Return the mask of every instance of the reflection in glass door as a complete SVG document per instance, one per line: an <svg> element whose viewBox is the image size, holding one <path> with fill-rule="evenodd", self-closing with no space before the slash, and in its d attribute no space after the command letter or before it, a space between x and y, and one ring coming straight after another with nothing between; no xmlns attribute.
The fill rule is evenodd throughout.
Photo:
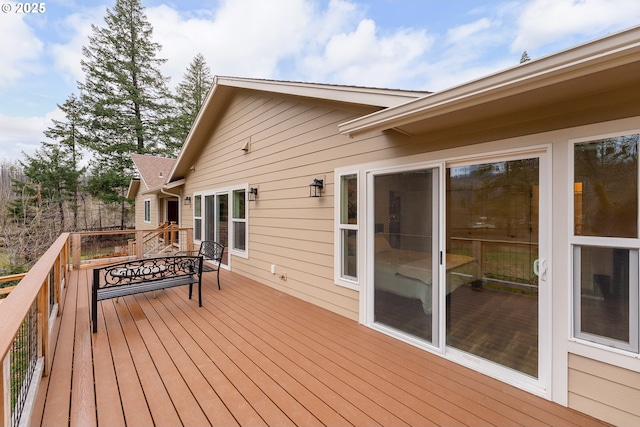
<svg viewBox="0 0 640 427"><path fill-rule="evenodd" d="M448 346L496 363L538 379L538 304L538 275L541 268L538 258L539 228L539 157L447 168L446 189L446 236L447 258L456 257L471 260L451 268L447 264L446 331L446 342Z"/></svg>
<svg viewBox="0 0 640 427"><path fill-rule="evenodd" d="M228 232L229 228L228 199L229 197L227 193L218 193L214 195L206 195L204 198L204 217L205 223L203 236L205 240L210 240L218 242L228 248ZM222 262L223 265L228 265L228 255L226 249L224 255Z"/></svg>
<svg viewBox="0 0 640 427"><path fill-rule="evenodd" d="M229 195L226 193L221 193L217 195L215 240L227 249L229 240L228 238L229 224L228 203ZM222 263L223 264L228 266L228 252L226 249Z"/></svg>
<svg viewBox="0 0 640 427"><path fill-rule="evenodd" d="M206 195L204 198L204 214L205 218L204 229L204 240L215 240L214 230L215 230L215 195Z"/></svg>
<svg viewBox="0 0 640 427"><path fill-rule="evenodd" d="M438 282L438 169L425 169L374 176L374 212L375 227L374 250L374 322L410 334L428 342L437 344L438 340L437 304Z"/></svg>

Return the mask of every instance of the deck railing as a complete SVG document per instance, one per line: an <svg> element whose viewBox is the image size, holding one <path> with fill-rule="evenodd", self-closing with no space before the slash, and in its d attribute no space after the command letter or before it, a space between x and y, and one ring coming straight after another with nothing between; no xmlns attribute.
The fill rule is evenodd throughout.
<svg viewBox="0 0 640 427"><path fill-rule="evenodd" d="M89 232L80 232L72 233L72 262L75 269L84 264L99 262L110 262L125 259L141 258L166 253L175 252L181 250L193 250L193 228L160 228L152 230L120 230Z"/></svg>
<svg viewBox="0 0 640 427"><path fill-rule="evenodd" d="M455 237L450 239L448 250L452 252L472 257L476 262L470 264L464 269L460 269L456 274L465 276L470 280L480 280L491 285L509 288L513 290L518 289L528 293L537 293L537 278L533 269L534 262L538 257L538 242L513 241L470 238L459 238Z"/></svg>
<svg viewBox="0 0 640 427"><path fill-rule="evenodd" d="M2 293L9 295L0 301L0 427L28 426L34 404L38 385L42 377L48 375L52 362L49 350L55 347L54 336L50 335L53 328L59 321L61 296L70 270L91 266L98 262L115 262L122 258L140 258L171 250L193 250L193 229L174 228L169 230L123 230L92 232L62 233L28 273L2 277L0 283L15 280L21 280L16 286L2 289Z"/></svg>
<svg viewBox="0 0 640 427"><path fill-rule="evenodd" d="M58 313L61 292L65 285L69 270L70 244L70 233L63 233L22 279L0 306L0 362L2 366L0 370L0 426L20 426L28 424L38 384L42 375L47 375L52 362L49 350L53 345L50 333Z"/></svg>

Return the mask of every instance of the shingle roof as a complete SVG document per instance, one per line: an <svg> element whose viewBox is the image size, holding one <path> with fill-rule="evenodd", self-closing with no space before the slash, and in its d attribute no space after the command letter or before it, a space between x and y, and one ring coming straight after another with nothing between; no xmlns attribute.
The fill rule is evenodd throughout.
<svg viewBox="0 0 640 427"><path fill-rule="evenodd" d="M160 157L148 155L132 154L130 155L139 173L143 185L143 189L147 190L159 187L165 183L170 171L176 160L174 159Z"/></svg>

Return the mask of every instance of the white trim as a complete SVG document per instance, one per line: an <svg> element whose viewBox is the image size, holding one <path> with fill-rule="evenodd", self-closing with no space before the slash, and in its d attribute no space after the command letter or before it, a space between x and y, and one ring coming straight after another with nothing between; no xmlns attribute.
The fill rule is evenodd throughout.
<svg viewBox="0 0 640 427"><path fill-rule="evenodd" d="M37 360L28 389L24 404L23 410L19 420L18 427L26 427L32 424L31 418L34 412L37 394L44 370L44 357L39 357Z"/></svg>
<svg viewBox="0 0 640 427"><path fill-rule="evenodd" d="M638 259L638 253L640 249L640 212L636 217L638 234L635 238L575 235L575 200L574 196L575 174L575 148L578 144L601 141L606 139L630 135L640 135L640 128L633 127L618 131L605 133L596 133L568 140L568 174L566 188L569 194L568 243L570 280L569 293L569 308L570 318L568 336L569 343L568 350L573 353L616 366L632 365L627 361L640 359L640 295L640 281L637 277L640 273L640 263ZM595 337L591 339L589 334L578 331L578 323L580 319L579 306L579 297L580 293L576 277L580 270L575 258L581 247L596 247L628 249L630 258L630 282L636 285L629 288L629 344L621 343L602 337ZM640 210L640 186L639 184L636 196L637 205ZM640 156L636 153L638 160L638 183L640 184ZM640 373L640 367L628 367L636 371ZM635 262L636 269L632 269Z"/></svg>
<svg viewBox="0 0 640 427"><path fill-rule="evenodd" d="M360 226L365 243L366 250L362 251L359 260L365 267L364 275L360 279L360 322L370 327L471 368L540 396L551 399L552 395L552 369L554 365L554 357L566 357L566 353L559 355L553 354L552 289L553 264L552 259L552 144L546 143L517 148L481 152L473 155L446 156L449 150L443 151L441 156L434 160L416 161L419 157L413 156L402 159L395 159L345 168L339 171L349 171L360 170L365 175L362 183L365 187L364 198L361 202L367 212ZM372 206L375 176L380 175L422 169L431 169L436 168L439 172L439 239L441 250L445 253L446 206L445 202L446 192L444 175L447 168L459 166L508 160L512 161L526 158L539 158L539 258L547 261L546 279L540 281L538 300L539 304L538 319L539 336L538 349L538 378L533 378L500 365L446 346L445 323L445 299L438 294L434 311L440 329L433 336L435 346L374 322L374 300L371 280L374 274L374 248L371 242L374 222L374 210ZM439 293L446 285L444 267L439 266ZM492 147L490 142L484 147ZM402 164L402 160L408 163Z"/></svg>
<svg viewBox="0 0 640 427"><path fill-rule="evenodd" d="M334 193L334 284L360 292L362 280L362 270L363 262L362 249L366 247L362 239L363 229L361 225L365 219L364 211L366 211L362 202L361 179L360 170L351 168L336 168L334 171L334 180L336 188ZM357 185L357 224L341 224L341 197L342 193L341 188L342 183L341 178L347 175L356 175ZM357 273L358 277L351 279L342 276L342 230L347 229L357 231L357 242L356 257Z"/></svg>
<svg viewBox="0 0 640 427"><path fill-rule="evenodd" d="M222 195L227 195L228 213L227 223L228 227L228 246L225 248L228 255L228 265L221 264L223 268L231 269L231 255L237 256L245 259L249 259L249 217L250 213L248 197L248 183L221 187L215 187L205 190L198 191L193 193L193 197L201 196L201 211L202 229L201 240L193 240L199 242L205 239L206 227L205 221L206 215L205 196L214 196L214 221L218 208L217 198ZM246 239L244 252L233 248L234 243L233 222L233 191L242 190L245 194L245 220L246 228L245 239ZM194 218L194 227L195 225L195 215ZM216 231L214 227L214 236ZM195 202L192 204L195 206Z"/></svg>
<svg viewBox="0 0 640 427"><path fill-rule="evenodd" d="M491 102L501 101L534 91L539 88L570 81L575 78L637 61L637 56L640 49L640 27L636 26L583 44L564 51L511 67L507 69L400 105L382 110L338 125L339 133L346 134L388 129L430 120L437 121L438 117L453 111L459 112L467 108Z"/></svg>
<svg viewBox="0 0 640 427"><path fill-rule="evenodd" d="M152 216L151 211L151 203L152 199L150 198L145 198L147 199L143 199L143 222L146 223L151 223ZM148 204L148 210L147 207L147 202ZM147 212L148 214L148 220L147 217Z"/></svg>
<svg viewBox="0 0 640 427"><path fill-rule="evenodd" d="M234 188L235 189L230 190L231 200L229 204L230 215L229 216L230 220L229 253L243 258L248 260L249 256L248 252L249 246L249 222L248 218L249 214L248 185L247 183L243 186ZM234 210L234 205L235 199L234 194L239 191L244 191L244 205L245 209L244 218L234 218L233 214ZM235 246L235 223L245 223L245 233L244 250L236 249Z"/></svg>

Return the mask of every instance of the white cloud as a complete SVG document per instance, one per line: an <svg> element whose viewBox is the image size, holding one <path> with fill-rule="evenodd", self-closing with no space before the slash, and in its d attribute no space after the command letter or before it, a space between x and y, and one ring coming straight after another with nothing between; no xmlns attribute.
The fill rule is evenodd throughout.
<svg viewBox="0 0 640 427"><path fill-rule="evenodd" d="M365 19L360 22L355 30L333 35L318 54L312 54L301 60L301 72L313 81L338 83L364 86L407 87L406 81L423 72L426 65L423 55L431 46L433 41L424 30L405 29L401 28L387 34L381 34L373 20Z"/></svg>
<svg viewBox="0 0 640 427"><path fill-rule="evenodd" d="M533 0L526 5L518 20L518 32L511 46L513 51L532 50L536 48L562 40L566 41L578 36L591 38L592 34L599 34L616 29L637 25L640 21L640 2L636 0Z"/></svg>
<svg viewBox="0 0 640 427"><path fill-rule="evenodd" d="M3 129L0 133L0 158L5 159L15 159L22 158L22 152L31 156L40 146L40 142L44 139L43 132L51 123L49 115L46 117L16 117L0 115L0 129Z"/></svg>
<svg viewBox="0 0 640 427"><path fill-rule="evenodd" d="M80 13L76 13L68 16L59 24L59 31L63 33L65 41L64 43L52 43L50 47L51 56L55 67L60 73L67 83L75 86L75 82L84 80L84 74L81 68L82 51L82 47L89 45L89 37L92 33L91 25L104 26L104 21L105 7L95 7L97 8L85 9Z"/></svg>
<svg viewBox="0 0 640 427"><path fill-rule="evenodd" d="M43 44L36 36L33 31L24 20L24 14L8 13L0 13L0 87L10 85L22 77L37 71L41 67L38 63L43 50ZM14 3L6 3L5 4L11 5Z"/></svg>
<svg viewBox="0 0 640 427"><path fill-rule="evenodd" d="M187 16L168 6L164 5L147 9L147 15L154 28L154 40L164 46L160 57L171 58L163 67L163 72L171 77L172 87L180 81L189 63L198 52L203 54L213 74L247 77L304 80L322 82L378 86L406 86L406 79L420 72L425 67L417 61L431 45L432 39L422 30L400 28L383 33L372 20L364 18L364 9L345 0L331 0L323 10L312 0L286 0L265 2L261 0L224 0L216 11L205 11Z"/></svg>
<svg viewBox="0 0 640 427"><path fill-rule="evenodd" d="M312 16L309 4L302 0L263 1L249 0L228 0L223 2L215 14L205 13L184 17L175 10L165 5L147 9L147 15L154 28L154 40L163 46L160 57L171 58L163 67L163 72L172 78L171 84L175 85L180 81L189 64L197 53L202 53L213 74L270 78L276 75L278 62L283 58L294 54L300 50L306 34L305 30Z"/></svg>

